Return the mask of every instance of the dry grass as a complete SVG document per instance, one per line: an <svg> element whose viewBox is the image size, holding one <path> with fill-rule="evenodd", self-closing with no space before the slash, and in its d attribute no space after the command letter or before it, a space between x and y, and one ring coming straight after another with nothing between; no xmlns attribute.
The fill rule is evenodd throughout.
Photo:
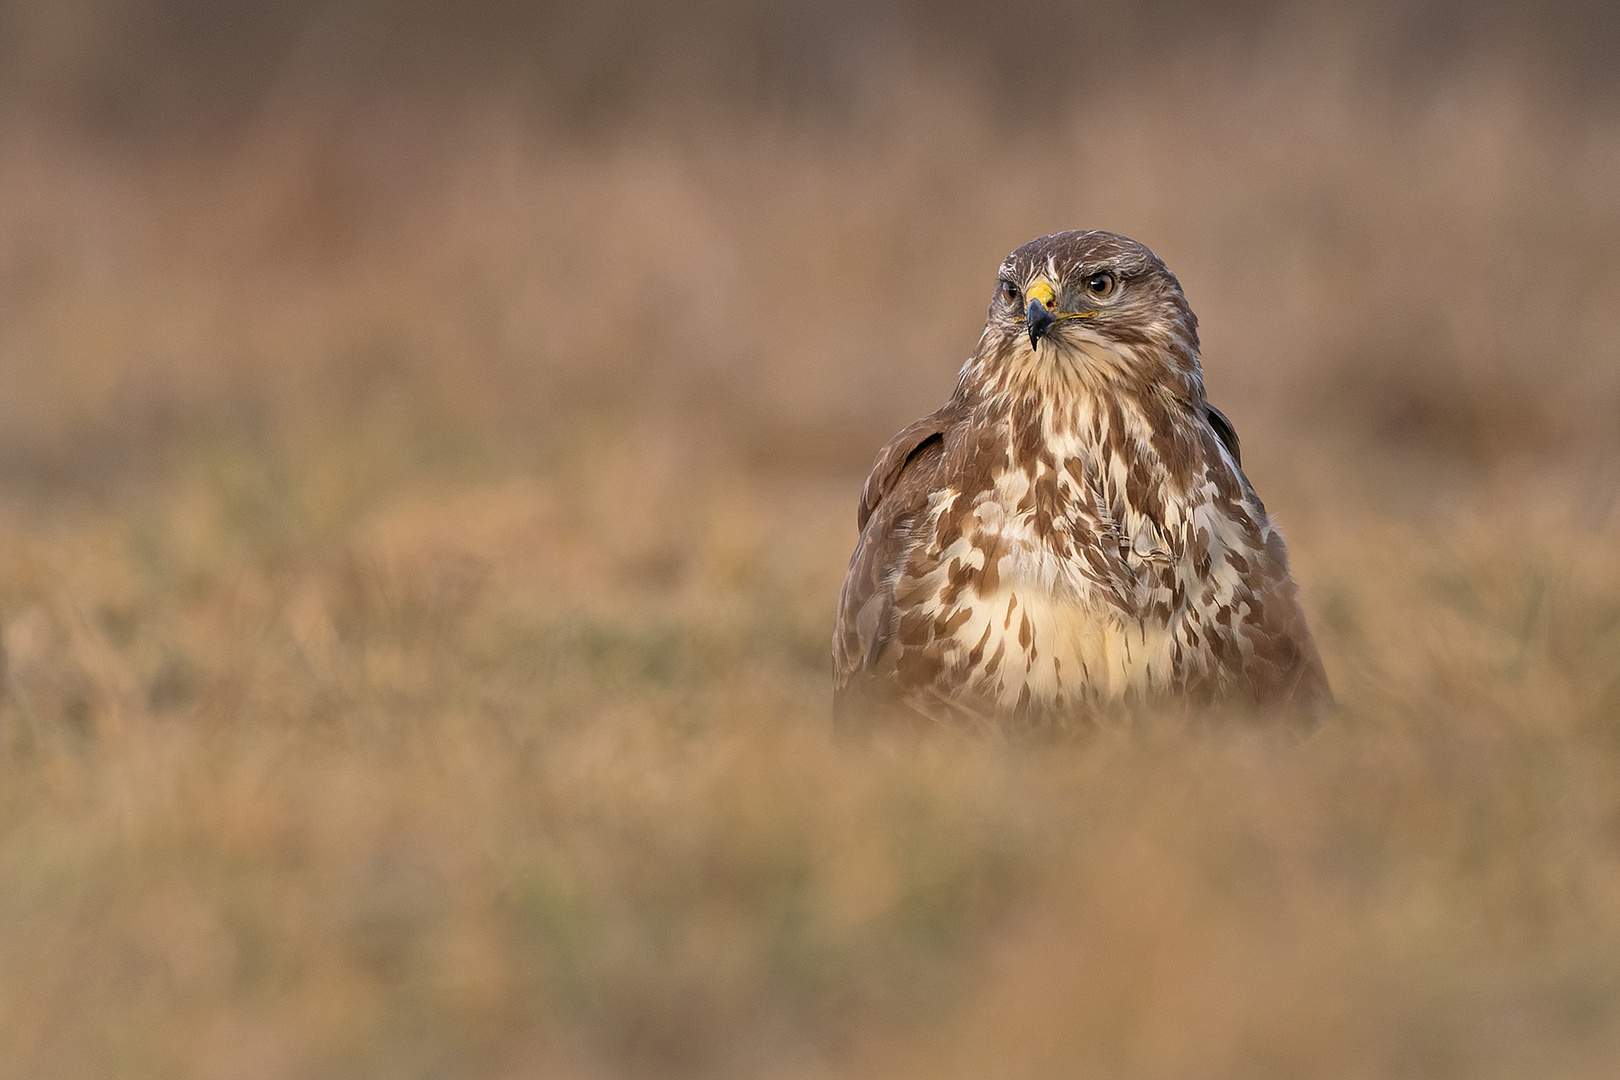
<svg viewBox="0 0 1620 1080"><path fill-rule="evenodd" d="M0 603L11 664L0 772L0 1072L15 1076L1604 1077L1620 1054L1620 374L1620 126L1556 118L1525 86L1459 79L1413 107L1355 97L1310 67L1067 106L1036 146L969 99L920 82L838 133L737 119L565 141L498 109L274 110L232 145L155 156L73 141L15 119L5 131L0 196ZM1139 236L1176 267L1204 321L1212 392L1239 424L1256 482L1285 523L1342 711L1303 740L1227 716L1188 730L1145 723L1058 742L835 740L826 729L828 635L862 467L882 438L942 398L975 336L997 259L1029 236L1080 223Z"/></svg>

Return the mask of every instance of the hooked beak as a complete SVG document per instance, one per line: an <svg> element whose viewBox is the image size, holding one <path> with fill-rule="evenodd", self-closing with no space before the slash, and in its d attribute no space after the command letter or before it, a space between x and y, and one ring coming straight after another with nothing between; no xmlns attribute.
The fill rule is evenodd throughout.
<svg viewBox="0 0 1620 1080"><path fill-rule="evenodd" d="M1039 278L1028 287L1025 294L1029 301L1026 317L1029 337L1032 349L1037 348L1039 340L1048 333L1057 320L1053 309L1056 307L1056 294L1051 284L1044 278Z"/></svg>
<svg viewBox="0 0 1620 1080"><path fill-rule="evenodd" d="M1032 349L1036 348L1040 339L1044 336L1056 322L1056 318L1046 306L1037 298L1030 301L1027 316L1028 333Z"/></svg>

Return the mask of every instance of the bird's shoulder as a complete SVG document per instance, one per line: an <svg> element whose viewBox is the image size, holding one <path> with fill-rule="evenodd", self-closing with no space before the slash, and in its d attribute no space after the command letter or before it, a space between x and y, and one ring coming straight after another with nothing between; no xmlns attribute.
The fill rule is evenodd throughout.
<svg viewBox="0 0 1620 1080"><path fill-rule="evenodd" d="M1224 413L1206 400L1201 403L1205 419L1232 458L1234 463L1241 466L1240 441L1234 425Z"/></svg>
<svg viewBox="0 0 1620 1080"><path fill-rule="evenodd" d="M873 669L891 634L894 615L892 574L905 553L906 542L899 534L925 509L932 494L942 484L947 441L952 441L968 422L967 412L954 402L904 428L879 452L860 496L856 522L861 532L841 591L834 645L836 687L841 691L852 679Z"/></svg>
<svg viewBox="0 0 1620 1080"><path fill-rule="evenodd" d="M925 497L934 485L948 438L967 422L967 411L954 400L935 412L911 424L896 435L878 454L863 488L857 510L857 528L864 531L879 505L886 500L909 501L919 496Z"/></svg>

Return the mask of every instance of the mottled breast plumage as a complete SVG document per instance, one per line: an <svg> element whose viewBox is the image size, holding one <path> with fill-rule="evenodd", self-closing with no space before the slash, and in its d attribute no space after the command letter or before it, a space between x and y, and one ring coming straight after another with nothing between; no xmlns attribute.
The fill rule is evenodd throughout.
<svg viewBox="0 0 1620 1080"><path fill-rule="evenodd" d="M836 706L842 715L890 705L932 719L1001 724L1083 719L1120 706L1231 701L1312 711L1332 699L1290 576L1283 541L1243 473L1233 425L1204 399L1196 321L1173 274L1146 247L1112 233L1068 231L1017 248L1003 263L984 332L947 405L904 430L879 454L858 505L860 536L840 598L834 645Z"/></svg>

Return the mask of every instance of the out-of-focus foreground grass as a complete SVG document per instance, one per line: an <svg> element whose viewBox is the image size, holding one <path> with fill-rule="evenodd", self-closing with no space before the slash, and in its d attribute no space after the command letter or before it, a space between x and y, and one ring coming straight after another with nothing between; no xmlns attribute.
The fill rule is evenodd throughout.
<svg viewBox="0 0 1620 1080"><path fill-rule="evenodd" d="M0 771L0 1074L21 1076L1608 1077L1620 1055L1620 319L1620 124L1553 113L1528 84L1460 77L1419 103L1366 100L1309 65L1267 77L1096 92L1043 116L1040 135L919 76L837 131L748 117L570 136L495 106L277 104L230 141L151 152L62 135L19 117L0 130L0 605L9 660ZM828 731L828 639L863 467L885 436L943 399L974 340L1001 255L1030 236L1077 225L1135 234L1176 268L1203 320L1211 394L1238 422L1255 482L1281 518L1342 709L1305 739L1227 717L1188 729L1147 723L1060 741L836 739Z"/></svg>

